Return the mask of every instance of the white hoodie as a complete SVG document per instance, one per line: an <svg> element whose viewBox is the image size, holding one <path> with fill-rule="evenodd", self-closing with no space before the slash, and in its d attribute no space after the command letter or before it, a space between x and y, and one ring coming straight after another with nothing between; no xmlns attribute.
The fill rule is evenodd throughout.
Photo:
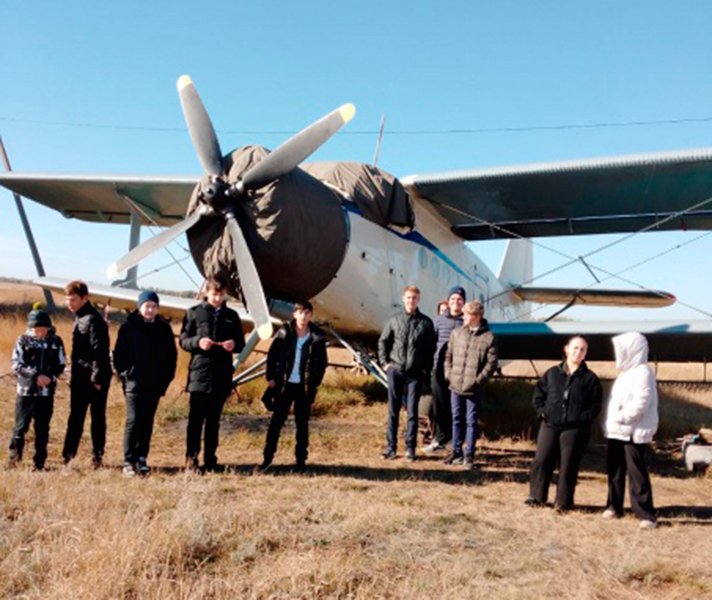
<svg viewBox="0 0 712 600"><path fill-rule="evenodd" d="M648 362L648 344L646 338L638 333L633 332L615 336L613 340L617 367L620 373L613 385L603 425L604 437L625 441L632 441L638 444L651 442L658 427L658 396L654 373Z"/></svg>

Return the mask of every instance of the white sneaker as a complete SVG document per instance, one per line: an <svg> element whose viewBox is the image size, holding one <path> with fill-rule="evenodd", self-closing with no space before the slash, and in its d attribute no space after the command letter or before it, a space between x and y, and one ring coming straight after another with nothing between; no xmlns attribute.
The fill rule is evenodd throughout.
<svg viewBox="0 0 712 600"><path fill-rule="evenodd" d="M446 446L441 444L437 441L433 441L433 442L423 448L422 451L429 454L439 452L445 450Z"/></svg>
<svg viewBox="0 0 712 600"><path fill-rule="evenodd" d="M135 476L136 475L136 471L134 465L128 464L123 465L122 474L125 478L131 478Z"/></svg>
<svg viewBox="0 0 712 600"><path fill-rule="evenodd" d="M656 521L648 520L641 520L639 524L639 528L642 529L653 529L657 528L658 525Z"/></svg>
<svg viewBox="0 0 712 600"><path fill-rule="evenodd" d="M607 520L619 518L618 514L614 509L609 507L602 514L602 518Z"/></svg>

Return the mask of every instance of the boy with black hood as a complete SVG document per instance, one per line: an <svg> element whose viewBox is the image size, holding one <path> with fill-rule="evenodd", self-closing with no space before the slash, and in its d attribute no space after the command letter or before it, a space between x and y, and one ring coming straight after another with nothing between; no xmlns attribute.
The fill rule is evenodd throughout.
<svg viewBox="0 0 712 600"><path fill-rule="evenodd" d="M326 341L324 332L312 322L313 308L311 302L303 301L294 304L292 321L283 325L276 334L268 354L266 376L268 383L268 389L265 398L265 406L273 412L266 439L263 462L258 468L262 473L270 467L276 450L280 433L293 402L296 425L296 471L305 473L308 454L308 425L311 407L323 378L327 364Z"/></svg>
<svg viewBox="0 0 712 600"><path fill-rule="evenodd" d="M146 477L150 472L147 462L155 414L160 398L164 395L175 374L177 353L173 332L169 324L158 315L159 305L158 293L146 290L138 296L137 308L120 328L114 352L114 367L121 378L126 399L126 424L124 440L124 459L123 476L130 477L139 474Z"/></svg>
<svg viewBox="0 0 712 600"><path fill-rule="evenodd" d="M216 452L218 445L220 419L223 407L232 390L233 362L233 353L239 353L244 347L244 336L241 321L237 313L225 304L226 281L218 276L207 280L205 288L205 300L187 311L180 336L180 345L182 349L191 353L187 390L190 394L190 409L187 431L186 472L197 472L203 426L205 430L204 465L206 471L218 470Z"/></svg>
<svg viewBox="0 0 712 600"><path fill-rule="evenodd" d="M9 446L9 459L11 467L16 465L22 457L26 433L33 418L35 425L35 453L33 461L36 470L43 470L47 454L47 447L57 379L65 367L65 353L62 340L54 332L49 314L37 303L29 316L27 332L19 336L14 347L12 357L12 368L17 377L17 396L15 414L15 424Z"/></svg>

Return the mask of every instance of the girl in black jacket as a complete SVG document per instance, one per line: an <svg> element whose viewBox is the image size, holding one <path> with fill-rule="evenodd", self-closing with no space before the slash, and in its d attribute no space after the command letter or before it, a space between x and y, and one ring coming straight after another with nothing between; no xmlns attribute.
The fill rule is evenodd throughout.
<svg viewBox="0 0 712 600"><path fill-rule="evenodd" d="M581 336L572 336L564 348L565 360L561 364L551 368L540 378L533 395L533 403L541 422L537 442L536 455L531 467L530 495L526 503L535 507L546 504L549 486L558 459L560 463L555 508L565 512L573 507L575 490L580 462L586 449L590 436L591 424L600 411L602 399L602 389L597 375L589 370L584 361L588 347L586 339Z"/></svg>

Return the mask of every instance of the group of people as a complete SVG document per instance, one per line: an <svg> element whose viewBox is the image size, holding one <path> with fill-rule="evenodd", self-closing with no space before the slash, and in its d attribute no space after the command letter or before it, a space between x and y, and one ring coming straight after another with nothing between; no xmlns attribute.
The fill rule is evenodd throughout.
<svg viewBox="0 0 712 600"><path fill-rule="evenodd" d="M444 463L474 469L483 387L498 367L497 345L479 300L467 302L465 290L459 286L450 289L446 306L433 321L419 310L420 290L413 285L403 289L403 308L387 322L378 342L378 358L388 378L388 425L383 460L396 459L400 408L406 402L405 460L416 461L418 406L425 384L430 383L433 399L434 437L422 452L432 454L452 448ZM592 424L601 410L603 391L598 377L586 366L587 340L577 335L567 341L562 363L547 370L537 383L532 399L540 424L527 504L544 507L555 468L559 467L555 507L562 512L572 508L580 463L588 444ZM233 356L244 348L243 326L237 313L225 305L226 282L217 277L206 280L204 301L186 311L179 339L180 347L191 354L187 385L190 401L186 440L186 471L220 471L217 455L220 420L224 405L232 390ZM603 427L607 442L608 499L604 518L622 516L626 476L629 482L632 508L644 528L657 526L651 486L645 462L645 449L658 428L657 395L654 373L648 364L648 343L641 334L629 333L612 338L620 374L613 386ZM146 290L138 296L137 308L120 328L113 354L113 368L120 378L126 400L123 474L128 477L149 474L148 458L156 407L176 374L177 352L172 327L159 316L159 295ZM308 431L311 408L327 368L326 335L312 320L314 307L307 301L294 303L293 319L279 327L267 355L265 407L272 412L259 471L271 468L281 431L293 403L296 426L296 471L304 472L308 455ZM88 410L91 414L91 436L94 467L102 467L106 435L106 404L112 373L107 323L90 301L86 284L76 280L65 287L66 305L75 317L72 335L70 409L62 455L67 471L76 455ZM17 339L11 362L17 377L16 419L8 450L11 466L22 459L25 434L35 419L35 469L44 469L56 381L66 367L64 347L45 310L31 311L27 331ZM203 440L203 467L198 461Z"/></svg>
<svg viewBox="0 0 712 600"><path fill-rule="evenodd" d="M180 347L191 354L187 385L190 406L186 438L186 472L222 470L217 458L220 419L224 405L232 390L233 356L244 348L243 328L239 315L225 304L226 282L217 276L206 281L204 301L186 311L179 339ZM126 418L123 445L123 474L127 477L150 474L148 457L157 405L176 374L177 351L172 328L159 314L159 295L152 291L142 291L138 297L137 306L120 328L113 354L113 369L121 380L126 402ZM268 389L272 390L270 402L265 403L273 412L268 431L261 470L269 468L276 450L280 431L294 402L297 419L297 470L304 470L307 457L308 423L311 406L327 367L325 333L311 321L313 309L309 302L297 302L294 308L294 319L279 329L269 350L267 365ZM73 313L70 391L70 409L62 454L65 470L70 472L78 449L88 410L91 415L92 460L95 468L102 467L106 438L106 403L112 376L112 366L108 328L105 320L92 303L85 282L73 281L64 289L67 308ZM27 331L19 336L13 350L12 365L17 377L16 418L9 445L9 462L12 467L22 459L26 434L33 419L35 424L35 453L33 459L35 469L44 470L57 380L66 367L64 345L45 310L38 308L30 312ZM203 441L203 466L198 462Z"/></svg>

